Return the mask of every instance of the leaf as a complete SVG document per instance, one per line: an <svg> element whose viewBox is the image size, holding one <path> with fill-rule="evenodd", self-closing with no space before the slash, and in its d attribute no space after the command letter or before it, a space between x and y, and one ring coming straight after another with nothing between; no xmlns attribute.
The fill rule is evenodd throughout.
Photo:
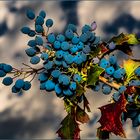
<svg viewBox="0 0 140 140"><path fill-rule="evenodd" d="M93 65L89 68L91 69L88 69L87 76L87 85L89 86L91 86L89 85L94 86L99 79L99 77L104 71L105 70L97 65Z"/></svg>
<svg viewBox="0 0 140 140"><path fill-rule="evenodd" d="M106 47L107 45L107 43L105 42L103 42L100 44L99 44L98 48L99 47L102 54L103 54L109 51L110 50Z"/></svg>
<svg viewBox="0 0 140 140"><path fill-rule="evenodd" d="M118 135L125 138L126 136L122 126L121 118L122 112L126 111L126 100L124 94L122 94L117 102L109 104L106 105L99 108L101 111L101 117L99 121L101 125L101 127L100 127L102 131L106 131L114 133L116 135Z"/></svg>
<svg viewBox="0 0 140 140"><path fill-rule="evenodd" d="M80 138L80 133L79 124L76 122L75 117L74 115L69 113L64 119L61 123L61 127L59 129L56 133L57 133L60 138L61 136L61 139L70 139L79 140Z"/></svg>
<svg viewBox="0 0 140 140"><path fill-rule="evenodd" d="M64 98L64 106L67 113L71 113L74 106L74 105L70 100L66 98L65 100Z"/></svg>
<svg viewBox="0 0 140 140"><path fill-rule="evenodd" d="M111 42L112 41L117 45L124 45L122 44L126 43L130 45L135 45L140 44L140 43L135 34L125 34L121 33L121 34L117 36L112 38L110 41Z"/></svg>
<svg viewBox="0 0 140 140"><path fill-rule="evenodd" d="M88 112L91 112L89 105L89 103L87 99L83 93L83 97L84 109L85 111L85 107L86 108Z"/></svg>
<svg viewBox="0 0 140 140"><path fill-rule="evenodd" d="M97 56L98 56L99 52L100 54L101 48L99 47L94 47L91 45L92 50L89 55L91 56L88 58L93 58Z"/></svg>
<svg viewBox="0 0 140 140"><path fill-rule="evenodd" d="M140 66L140 62L138 62L134 61L130 59L126 61L124 61L123 66L126 72L126 79L125 83L127 84L131 79L135 78L135 74L134 71Z"/></svg>
<svg viewBox="0 0 140 140"><path fill-rule="evenodd" d="M86 123L90 120L88 114L82 109L78 106L77 105L76 112L76 120L82 123Z"/></svg>
<svg viewBox="0 0 140 140"><path fill-rule="evenodd" d="M80 84L77 82L76 81L77 86L76 91L76 96L81 96L85 91L84 87Z"/></svg>

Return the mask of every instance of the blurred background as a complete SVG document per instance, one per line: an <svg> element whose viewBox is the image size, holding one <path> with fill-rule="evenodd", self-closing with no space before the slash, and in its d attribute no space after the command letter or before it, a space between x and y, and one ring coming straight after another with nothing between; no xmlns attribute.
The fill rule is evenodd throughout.
<svg viewBox="0 0 140 140"><path fill-rule="evenodd" d="M77 25L79 30L85 24L89 24L93 21L97 22L98 27L95 33L103 38L102 39L106 40L110 39L113 35L117 35L122 32L127 33L140 33L140 1L79 1L61 1L57 0L49 1L38 1L40 0L32 1L20 1L12 0L10 1L0 1L0 63L4 62L9 63L15 67L20 68L23 62L28 64L29 60L24 51L27 46L27 42L30 38L20 33L20 30L23 25L33 26L33 23L28 20L25 15L25 11L29 8L34 9L37 15L43 8L47 13L47 17L54 19L54 25L50 31L57 32L62 32L67 24L68 23L73 23ZM50 139L56 139L57 137L56 132L62 119L65 117L66 113L65 113L62 99L57 98L53 92L49 93L43 92L39 90L39 83L36 78L33 82L32 89L21 96L16 95L11 93L11 87L6 87L0 84L0 139L27 138ZM88 124L81 125L81 139L92 139L96 138L96 128L101 125L97 122L100 117L100 112L97 108L108 103L111 95L102 95L100 92L95 94L92 90L88 90L86 95L88 97L92 113L89 113L91 120ZM137 129L132 128L131 121L127 120L128 121L124 124L124 128L128 139L135 139L140 140L140 135ZM122 63L122 59L128 59L128 56L120 52L115 52L118 56L120 64ZM133 48L135 58L140 58L140 49L138 45ZM112 139L121 139L112 134ZM1 78L0 82L3 80Z"/></svg>

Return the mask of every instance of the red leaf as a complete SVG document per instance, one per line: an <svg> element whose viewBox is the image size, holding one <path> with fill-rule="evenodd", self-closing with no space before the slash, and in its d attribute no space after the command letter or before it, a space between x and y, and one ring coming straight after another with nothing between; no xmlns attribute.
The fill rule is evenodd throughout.
<svg viewBox="0 0 140 140"><path fill-rule="evenodd" d="M101 111L101 117L99 121L101 125L101 127L100 127L102 131L106 131L114 133L116 135L118 135L122 137L126 138L126 136L122 126L121 117L122 112L126 111L125 106L126 108L126 100L124 94L122 94L119 99L118 102L113 103L103 106L99 108Z"/></svg>
<svg viewBox="0 0 140 140"><path fill-rule="evenodd" d="M109 49L105 46L108 45L104 42L102 42L99 46L101 49L101 53L103 53L103 54L109 51Z"/></svg>

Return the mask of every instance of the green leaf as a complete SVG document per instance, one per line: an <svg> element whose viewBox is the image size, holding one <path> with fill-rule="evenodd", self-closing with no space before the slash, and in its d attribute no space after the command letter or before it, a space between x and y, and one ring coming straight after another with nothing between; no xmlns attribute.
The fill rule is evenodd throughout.
<svg viewBox="0 0 140 140"><path fill-rule="evenodd" d="M129 44L130 45L135 45L140 44L140 42L137 38L135 34L125 34L121 33L121 34L117 36L112 38L110 41L111 42L112 41L117 45L121 45L125 43Z"/></svg>
<svg viewBox="0 0 140 140"><path fill-rule="evenodd" d="M87 85L89 86L91 86L89 85L94 86L99 79L99 77L104 71L105 70L97 65L93 65L89 68L91 69L88 69L87 76Z"/></svg>
<svg viewBox="0 0 140 140"><path fill-rule="evenodd" d="M123 66L126 72L126 77L125 84L128 84L131 79L135 79L136 77L135 73L133 72L140 66L140 62L138 62L134 61L130 59L126 61L124 61Z"/></svg>
<svg viewBox="0 0 140 140"><path fill-rule="evenodd" d="M73 108L75 105L67 98L65 99L64 100L64 106L67 113L71 113Z"/></svg>
<svg viewBox="0 0 140 140"><path fill-rule="evenodd" d="M77 105L76 112L76 120L82 123L86 123L90 120L88 114L82 109L78 106Z"/></svg>
<svg viewBox="0 0 140 140"><path fill-rule="evenodd" d="M75 116L73 114L69 113L64 119L61 123L61 127L59 129L56 133L57 133L60 138L61 136L61 139L70 139L79 140L80 138L80 130L79 125L75 119Z"/></svg>
<svg viewBox="0 0 140 140"><path fill-rule="evenodd" d="M98 56L98 55L101 50L101 48L99 47L92 47L91 45L92 50L89 55L90 57L88 58L93 58L97 56Z"/></svg>

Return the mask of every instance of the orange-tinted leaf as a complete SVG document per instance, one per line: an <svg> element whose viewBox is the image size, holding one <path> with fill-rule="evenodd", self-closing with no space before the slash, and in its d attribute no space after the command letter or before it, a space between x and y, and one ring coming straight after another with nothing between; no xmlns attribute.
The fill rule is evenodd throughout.
<svg viewBox="0 0 140 140"><path fill-rule="evenodd" d="M84 107L84 111L86 108L88 112L91 112L89 105L89 103L86 97L84 96L86 95L83 95L83 99Z"/></svg>
<svg viewBox="0 0 140 140"><path fill-rule="evenodd" d="M106 131L114 133L116 135L118 135L122 137L126 137L125 133L122 126L121 117L122 112L126 111L125 106L126 108L126 100L124 94L122 94L117 102L106 105L99 108L101 111L101 117L99 121L101 125L101 127L100 127L102 131Z"/></svg>
<svg viewBox="0 0 140 140"><path fill-rule="evenodd" d="M87 123L89 121L89 117L87 113L82 109L78 106L77 105L76 112L76 120L82 123Z"/></svg>

